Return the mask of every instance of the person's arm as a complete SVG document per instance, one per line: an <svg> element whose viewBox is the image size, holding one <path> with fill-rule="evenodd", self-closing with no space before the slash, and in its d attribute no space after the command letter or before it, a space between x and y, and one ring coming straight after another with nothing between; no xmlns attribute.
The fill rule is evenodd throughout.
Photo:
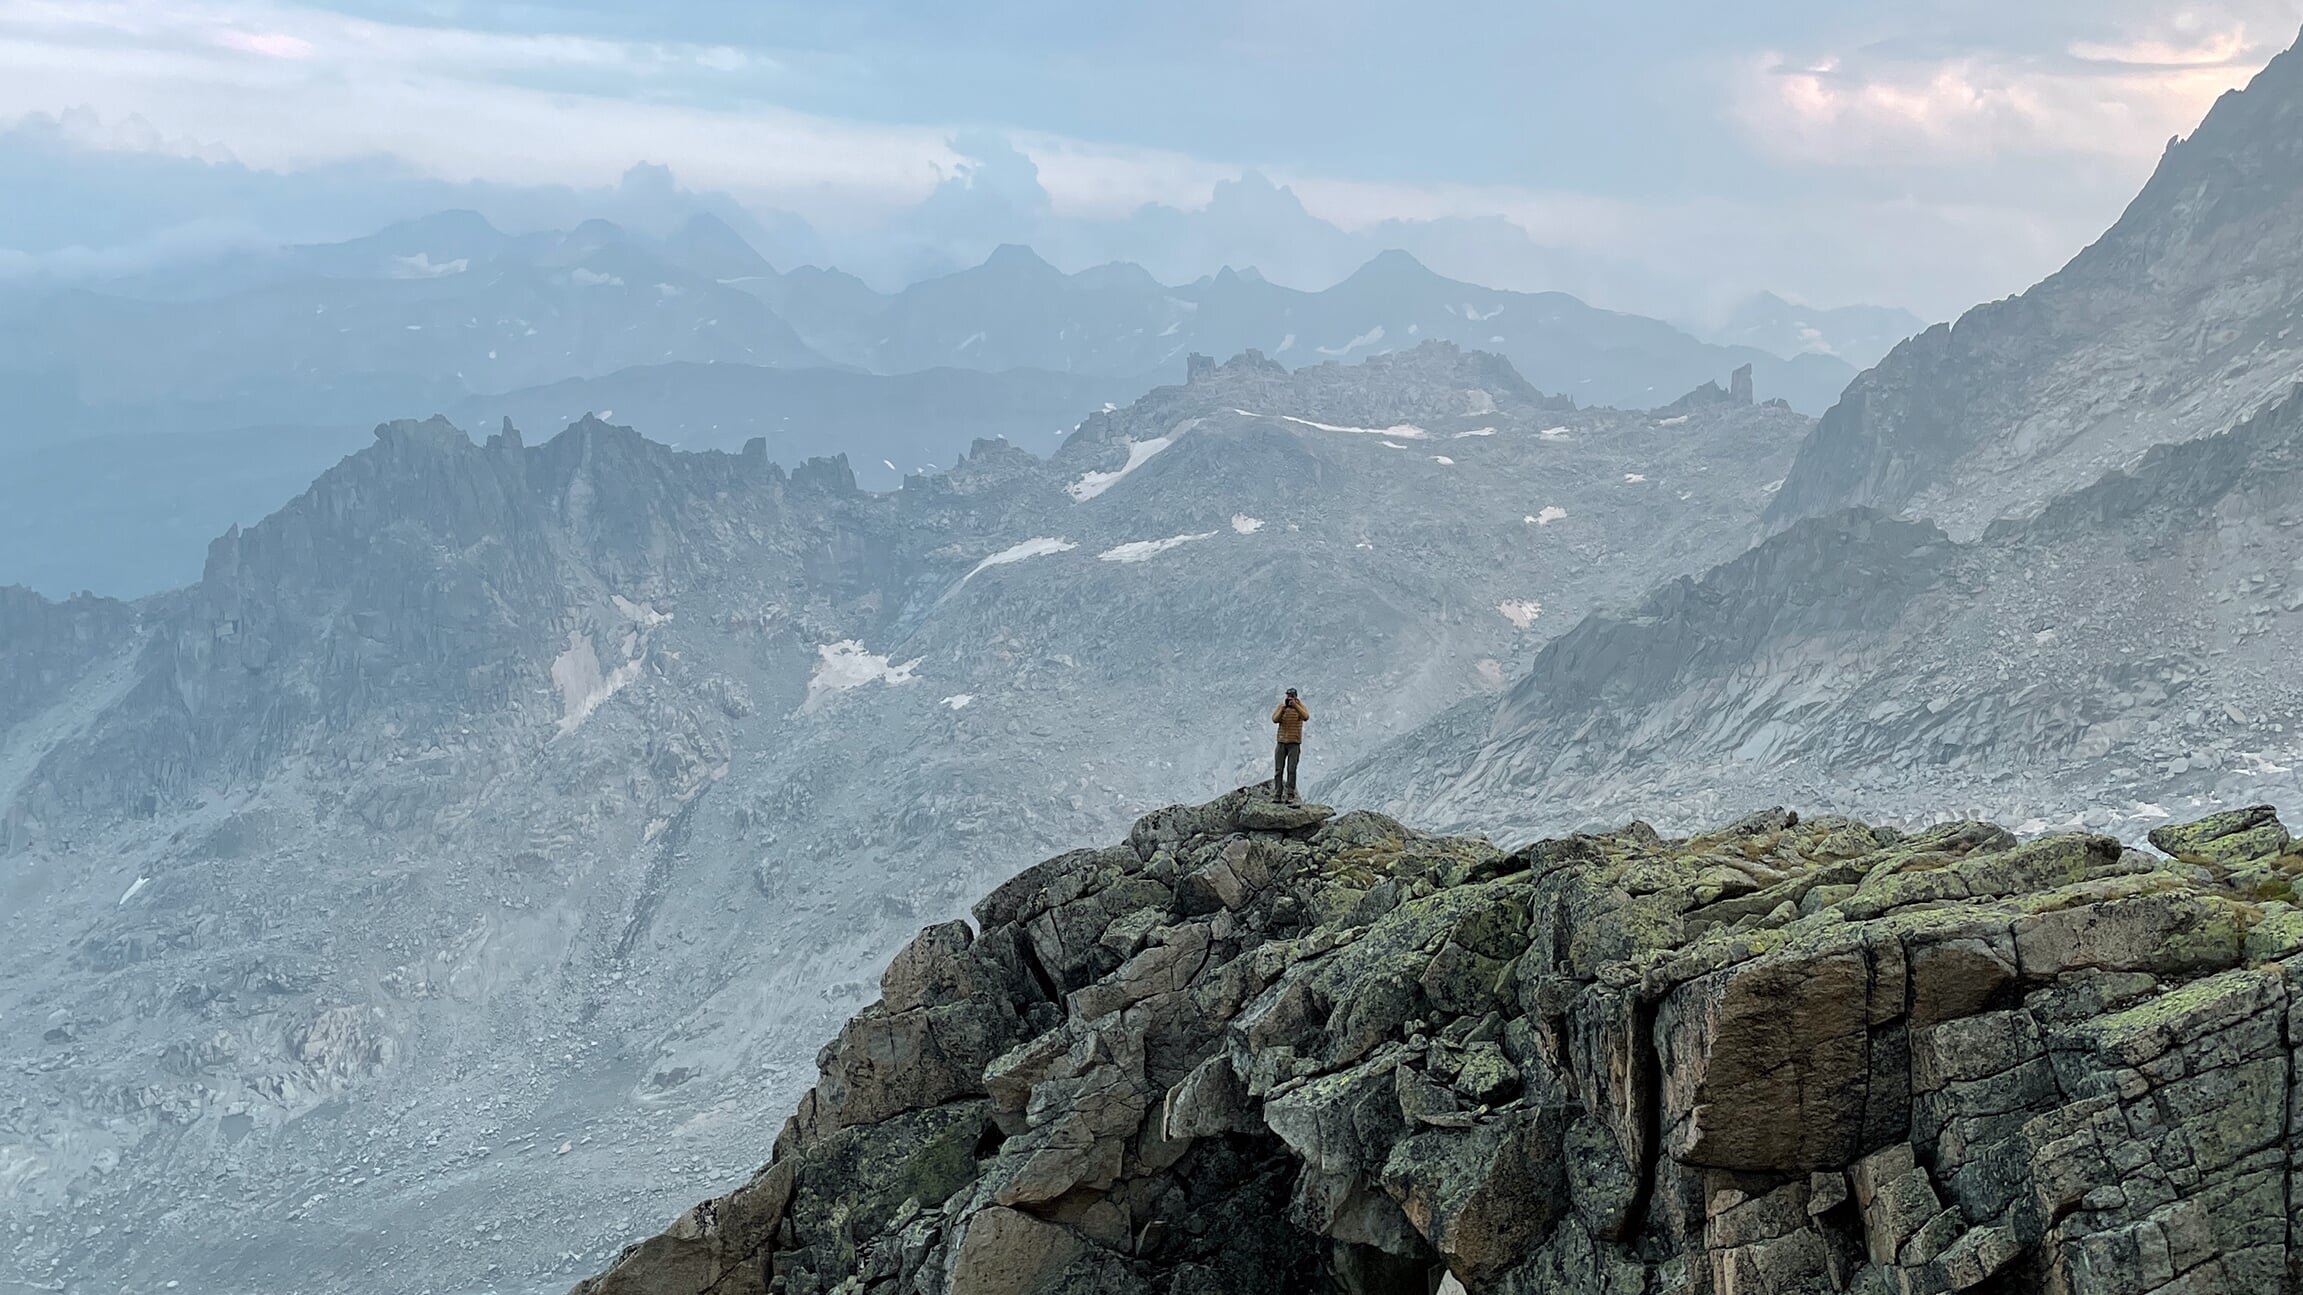
<svg viewBox="0 0 2303 1295"><path fill-rule="evenodd" d="M1307 721L1311 716L1307 706L1298 699L1293 702L1300 718Z"/></svg>
<svg viewBox="0 0 2303 1295"><path fill-rule="evenodd" d="M1275 724L1280 723L1286 710L1286 704L1284 701L1280 706L1275 709L1271 717L1271 721Z"/></svg>

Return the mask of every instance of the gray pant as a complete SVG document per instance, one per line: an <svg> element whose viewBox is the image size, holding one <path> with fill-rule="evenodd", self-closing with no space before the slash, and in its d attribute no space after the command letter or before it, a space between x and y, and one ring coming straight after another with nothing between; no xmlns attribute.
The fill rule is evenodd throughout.
<svg viewBox="0 0 2303 1295"><path fill-rule="evenodd" d="M1284 793L1291 795L1296 792L1296 780L1302 746L1300 742L1281 742L1276 744L1273 785L1273 793L1276 798Z"/></svg>

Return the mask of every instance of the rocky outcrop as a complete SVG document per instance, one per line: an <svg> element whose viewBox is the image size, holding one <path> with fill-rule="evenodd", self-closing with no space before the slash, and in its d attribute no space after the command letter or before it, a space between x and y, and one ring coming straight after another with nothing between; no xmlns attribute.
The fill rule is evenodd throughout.
<svg viewBox="0 0 2303 1295"><path fill-rule="evenodd" d="M1715 381L1707 381L1670 404L1652 411L1659 416L1674 416L1708 408L1727 408L1746 407L1755 403L1753 367L1747 363L1732 372L1729 386L1724 388Z"/></svg>
<svg viewBox="0 0 2303 1295"><path fill-rule="evenodd" d="M61 693L69 681L93 662L129 643L138 619L134 607L114 600L83 594L63 602L52 602L21 586L0 587L0 732L24 719Z"/></svg>
<svg viewBox="0 0 2303 1295"><path fill-rule="evenodd" d="M2251 1293L2298 1289L2295 1006L2303 996L2303 913L2290 904L2303 859L2267 809L2166 831L2173 859L2084 833L2023 840L1987 822L1950 822L1916 834L1772 809L1688 839L1665 839L1644 824L1501 850L1480 839L1428 837L1374 813L1285 812L1242 792L1143 818L1123 845L1062 855L1019 875L975 906L976 924L930 927L887 968L881 995L819 1057L821 1076L750 1183L690 1212L577 1290L583 1295L820 1295L825 1292L1427 1292L1450 1280L1474 1295L1855 1292Z"/></svg>

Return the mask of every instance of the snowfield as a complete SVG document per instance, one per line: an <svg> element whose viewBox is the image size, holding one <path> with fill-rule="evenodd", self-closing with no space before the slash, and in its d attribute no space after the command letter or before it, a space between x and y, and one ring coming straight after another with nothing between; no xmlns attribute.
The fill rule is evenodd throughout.
<svg viewBox="0 0 2303 1295"><path fill-rule="evenodd" d="M1334 425L1290 415L1268 415L1242 409L1234 409L1232 413L1251 418L1275 418L1318 430L1339 433L1393 437L1404 439L1426 439L1430 435L1424 428L1411 424L1400 424L1384 428L1374 428Z"/></svg>
<svg viewBox="0 0 2303 1295"><path fill-rule="evenodd" d="M1075 501L1082 502L1098 497L1153 457L1171 446L1184 428L1179 428L1177 433L1149 440L1129 442L1129 457L1122 467L1109 472L1089 471L1065 489Z"/></svg>
<svg viewBox="0 0 2303 1295"><path fill-rule="evenodd" d="M1210 532L1182 535L1156 540L1138 541L1121 544L1100 554L1101 561L1137 563L1189 543L1213 537L1217 532Z"/></svg>
<svg viewBox="0 0 2303 1295"><path fill-rule="evenodd" d="M963 577L962 583L988 568L1020 562L1031 558L1056 554L1073 550L1078 546L1070 540L1052 537L1039 537L1024 541L987 557L982 560Z"/></svg>
<svg viewBox="0 0 2303 1295"><path fill-rule="evenodd" d="M1339 357L1384 340L1386 330L1380 325L1376 325L1366 332L1355 337L1339 348L1323 347L1315 348L1320 354Z"/></svg>
<svg viewBox="0 0 2303 1295"><path fill-rule="evenodd" d="M570 630L568 648L553 661L549 673L563 700L563 714L558 724L558 733L565 735L574 731L603 704L638 678L642 668L642 661L636 657L605 673L590 634Z"/></svg>
<svg viewBox="0 0 2303 1295"><path fill-rule="evenodd" d="M849 639L818 647L819 661L809 681L802 709L811 711L827 697L878 682L891 686L900 686L916 682L914 671L922 659L896 664L887 656L868 652L860 640Z"/></svg>
<svg viewBox="0 0 2303 1295"><path fill-rule="evenodd" d="M1504 602L1498 605L1498 611L1517 628L1524 630L1530 628L1540 616L1542 609L1540 602L1533 600L1515 600Z"/></svg>

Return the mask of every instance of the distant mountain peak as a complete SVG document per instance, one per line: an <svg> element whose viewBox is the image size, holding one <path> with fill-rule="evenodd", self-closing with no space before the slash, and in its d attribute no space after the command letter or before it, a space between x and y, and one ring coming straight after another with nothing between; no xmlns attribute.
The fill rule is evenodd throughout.
<svg viewBox="0 0 2303 1295"><path fill-rule="evenodd" d="M711 212L699 211L689 216L676 231L663 242L664 251L676 262L695 273L718 279L773 276L776 268L746 239L723 219Z"/></svg>
<svg viewBox="0 0 2303 1295"><path fill-rule="evenodd" d="M1433 274L1418 258L1403 249L1391 248L1378 253L1362 267L1362 271L1409 272L1426 275Z"/></svg>
<svg viewBox="0 0 2303 1295"><path fill-rule="evenodd" d="M1434 284L1448 281L1405 250L1394 248L1380 252L1345 279L1344 284L1363 286L1372 285L1396 286Z"/></svg>
<svg viewBox="0 0 2303 1295"><path fill-rule="evenodd" d="M455 235L502 236L501 232L479 211L455 207L395 223L387 228L405 231Z"/></svg>
<svg viewBox="0 0 2303 1295"><path fill-rule="evenodd" d="M1024 244L1004 243L997 246L982 264L981 269L1015 272L1060 273L1031 247Z"/></svg>

